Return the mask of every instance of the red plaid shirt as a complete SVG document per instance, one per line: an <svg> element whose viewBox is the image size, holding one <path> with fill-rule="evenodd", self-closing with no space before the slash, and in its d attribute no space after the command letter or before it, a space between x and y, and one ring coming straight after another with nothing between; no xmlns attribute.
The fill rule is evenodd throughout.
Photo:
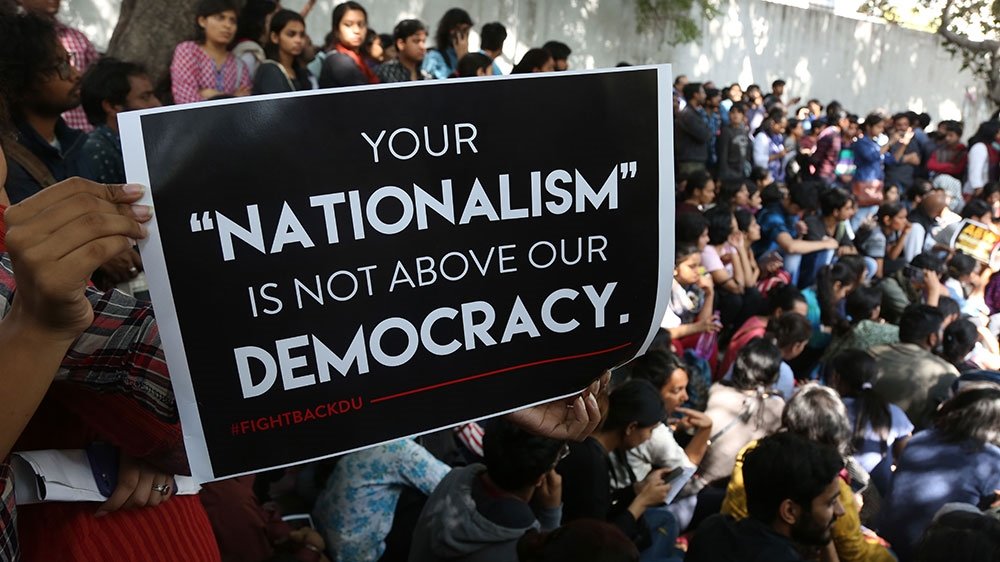
<svg viewBox="0 0 1000 562"><path fill-rule="evenodd" d="M76 29L57 23L56 28L58 39L71 58L72 65L82 74L88 69L90 65L98 60L100 55L85 35ZM81 106L64 113L62 117L70 127L90 132L94 128L87 119Z"/></svg>
<svg viewBox="0 0 1000 562"><path fill-rule="evenodd" d="M64 403L65 409L80 409L76 413L93 429L132 456L145 459L159 467L178 474L187 473L187 466L175 403L152 309L119 292L102 293L89 287L86 295L94 306L95 322L72 346L64 358L49 393L58 396L67 392L65 385L80 385L81 391L69 393L75 398ZM0 464L0 562L16 561L19 557L12 476L6 463ZM8 313L15 287L12 268L8 255L0 253L0 319ZM207 539L198 545L208 549L208 555L190 559L215 559L214 541ZM95 542L104 537L91 536L90 540Z"/></svg>
<svg viewBox="0 0 1000 562"><path fill-rule="evenodd" d="M170 69L174 102L180 104L204 101L200 91L207 89L213 89L225 94L235 95L240 88L251 86L252 78L246 65L229 52L221 67L217 67L214 60L194 41L187 41L179 44L175 49Z"/></svg>

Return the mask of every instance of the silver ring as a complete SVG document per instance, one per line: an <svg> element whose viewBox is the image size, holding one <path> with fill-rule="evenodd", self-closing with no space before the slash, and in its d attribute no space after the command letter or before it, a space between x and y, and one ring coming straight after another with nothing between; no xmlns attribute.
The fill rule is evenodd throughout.
<svg viewBox="0 0 1000 562"><path fill-rule="evenodd" d="M152 486L152 490L161 494L165 495L169 494L171 490L171 486L168 484L157 484Z"/></svg>
<svg viewBox="0 0 1000 562"><path fill-rule="evenodd" d="M133 274L137 274L138 273L138 269L134 266L129 268L129 272Z"/></svg>

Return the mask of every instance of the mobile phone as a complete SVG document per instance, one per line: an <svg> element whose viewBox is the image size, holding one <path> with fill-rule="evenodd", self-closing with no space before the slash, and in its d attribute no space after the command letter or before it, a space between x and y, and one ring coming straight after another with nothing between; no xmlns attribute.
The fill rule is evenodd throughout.
<svg viewBox="0 0 1000 562"><path fill-rule="evenodd" d="M117 486L119 467L119 450L111 444L95 442L88 446L86 450L90 466L99 492L105 497L110 497Z"/></svg>
<svg viewBox="0 0 1000 562"><path fill-rule="evenodd" d="M668 472L662 475L663 482L668 484L678 479L684 472L684 468L679 466Z"/></svg>

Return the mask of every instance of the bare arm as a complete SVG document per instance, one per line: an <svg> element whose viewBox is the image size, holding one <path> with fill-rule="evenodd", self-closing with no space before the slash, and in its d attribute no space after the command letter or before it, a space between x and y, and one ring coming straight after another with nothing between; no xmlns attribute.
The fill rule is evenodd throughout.
<svg viewBox="0 0 1000 562"><path fill-rule="evenodd" d="M839 245L836 240L829 238L817 241L809 241L796 239L786 232L783 232L777 236L777 243L786 253L799 254L805 254L830 249L836 249Z"/></svg>

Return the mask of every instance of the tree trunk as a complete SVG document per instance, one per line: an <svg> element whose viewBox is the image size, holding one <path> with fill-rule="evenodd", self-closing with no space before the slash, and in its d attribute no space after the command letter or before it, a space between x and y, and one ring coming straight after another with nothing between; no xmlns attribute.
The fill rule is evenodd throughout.
<svg viewBox="0 0 1000 562"><path fill-rule="evenodd" d="M119 59L140 63L145 66L153 83L161 95L169 91L169 67L174 49L178 43L194 38L195 8L198 0L123 0L118 21L108 47L108 54Z"/></svg>

